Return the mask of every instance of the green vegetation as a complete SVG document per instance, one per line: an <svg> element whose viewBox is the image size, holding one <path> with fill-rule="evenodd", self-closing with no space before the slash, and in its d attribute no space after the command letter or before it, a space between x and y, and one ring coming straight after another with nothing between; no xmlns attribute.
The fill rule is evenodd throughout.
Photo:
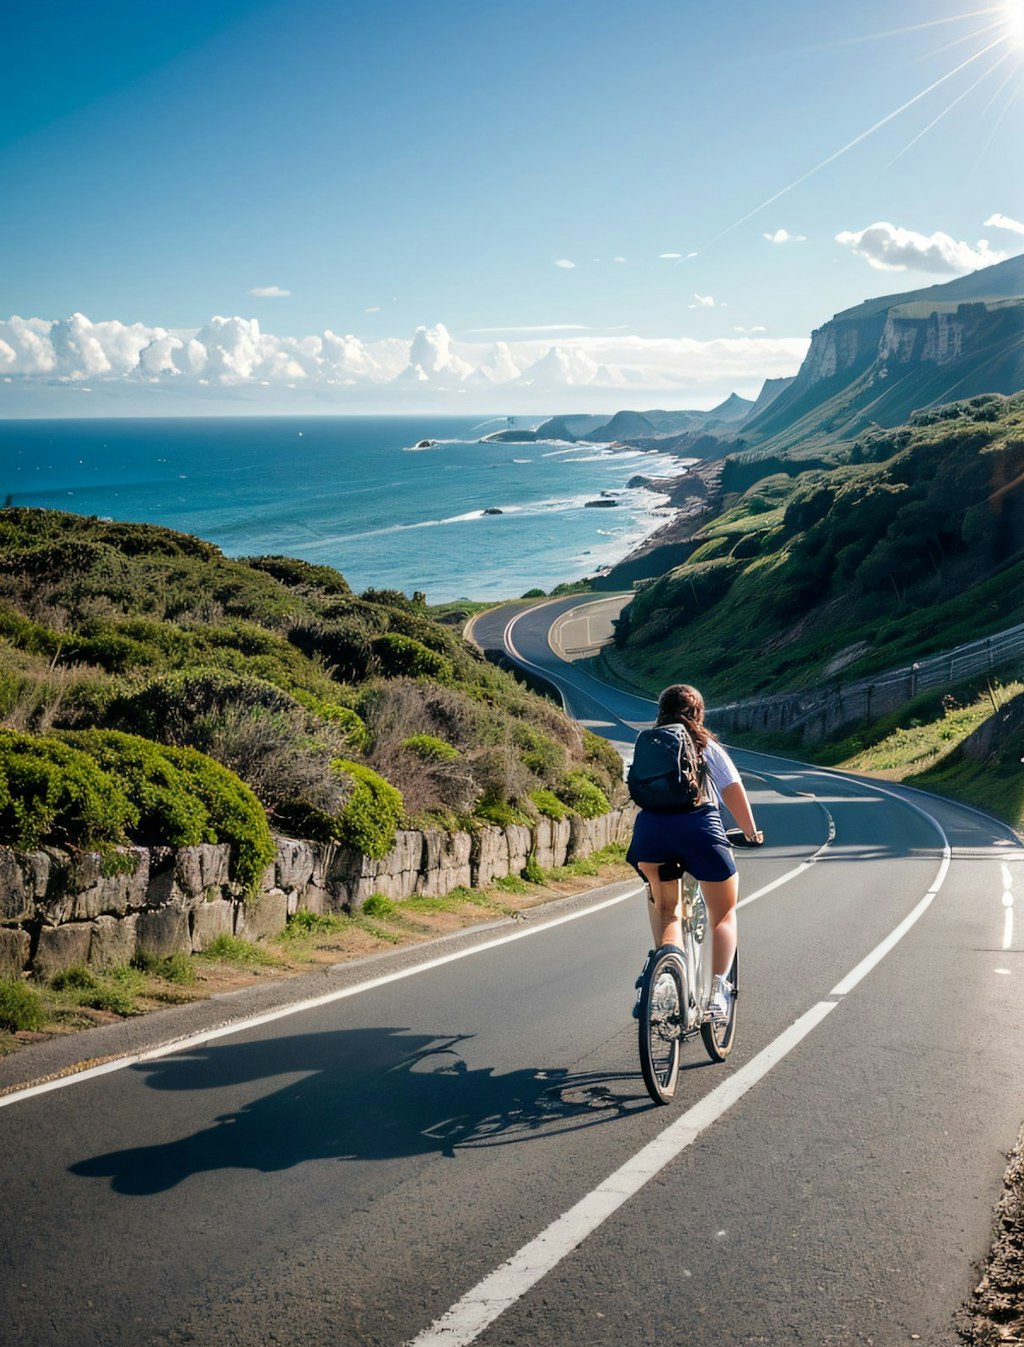
<svg viewBox="0 0 1024 1347"><path fill-rule="evenodd" d="M472 827L475 820L539 818L531 793L540 789L593 808L593 794L575 784L581 770L607 798L622 798L618 762L600 756L558 709L488 662L451 625L479 604L447 605L435 620L422 597L370 589L357 597L339 572L285 557L226 558L211 544L161 528L112 522L52 511L10 508L0 511L0 743L0 841L29 848L44 842L109 851L128 842L182 844L221 839L235 848L233 879L245 890L257 884L270 854L270 829L333 840L380 857L404 823Z"/></svg>
<svg viewBox="0 0 1024 1347"><path fill-rule="evenodd" d="M275 853L263 806L236 775L197 750L165 747L138 737L111 731L66 732L47 736L0 730L0 844L31 850L47 843L107 851L127 844L225 842L233 847L233 876L245 891L252 890Z"/></svg>
<svg viewBox="0 0 1024 1347"><path fill-rule="evenodd" d="M10 1032L39 1031L45 1021L45 1006L39 990L21 981L0 980L0 1029Z"/></svg>
<svg viewBox="0 0 1024 1347"><path fill-rule="evenodd" d="M842 738L818 745L805 745L790 735L738 735L739 742L790 754L827 766L904 783L974 805L1024 831L1024 683L1009 677L1006 682L981 676L945 690L924 693L878 720L850 728Z"/></svg>
<svg viewBox="0 0 1024 1347"><path fill-rule="evenodd" d="M201 960L223 963L244 969L275 966L280 962L274 955L261 946L232 935L222 934L216 937L206 948L194 957Z"/></svg>
<svg viewBox="0 0 1024 1347"><path fill-rule="evenodd" d="M665 669L683 670L712 703L833 682L840 666L845 682L894 667L1020 621L1024 558L1024 396L1004 398L991 395L918 415L910 427L888 432L876 430L813 465L762 460L764 475L753 481L760 461L750 454L743 459L742 491L726 496L724 510L701 529L688 561L641 590L620 621L610 667L653 692L666 682Z"/></svg>

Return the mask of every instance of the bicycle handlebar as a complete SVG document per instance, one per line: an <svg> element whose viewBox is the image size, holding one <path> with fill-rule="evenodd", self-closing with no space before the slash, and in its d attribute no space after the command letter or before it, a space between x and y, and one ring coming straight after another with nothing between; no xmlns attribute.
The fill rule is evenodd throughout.
<svg viewBox="0 0 1024 1347"><path fill-rule="evenodd" d="M764 845L764 832L759 832L750 840L739 827L726 830L726 837L731 847L740 847L755 848Z"/></svg>

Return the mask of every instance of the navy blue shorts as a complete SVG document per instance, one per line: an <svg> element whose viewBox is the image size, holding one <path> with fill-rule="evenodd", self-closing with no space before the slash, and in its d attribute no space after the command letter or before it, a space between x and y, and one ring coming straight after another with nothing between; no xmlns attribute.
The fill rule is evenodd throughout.
<svg viewBox="0 0 1024 1347"><path fill-rule="evenodd" d="M641 810L637 817L626 860L639 870L640 862L653 864L677 861L697 880L714 882L726 880L736 873L736 865L726 837L719 810L715 804L706 804L686 813L665 813Z"/></svg>

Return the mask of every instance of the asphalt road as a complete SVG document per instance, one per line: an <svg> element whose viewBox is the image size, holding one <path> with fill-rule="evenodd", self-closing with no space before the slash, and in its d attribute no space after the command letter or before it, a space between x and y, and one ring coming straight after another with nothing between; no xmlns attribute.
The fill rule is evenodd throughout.
<svg viewBox="0 0 1024 1347"><path fill-rule="evenodd" d="M376 959L314 1005L272 1019L41 1092L0 1097L5 1172L0 1209L0 1338L11 1346L401 1344L694 1344L953 1344L953 1317L987 1248L1006 1155L1024 1115L1021 848L1010 832L972 810L762 755L737 754L770 845L741 857L741 992L737 1049L723 1066L692 1044L675 1104L653 1107L639 1079L631 987L648 945L643 899L633 883L444 944L442 961ZM556 665L592 718L625 728L641 704L599 692ZM511 635L541 661L556 658L530 645L532 620L520 620Z"/></svg>

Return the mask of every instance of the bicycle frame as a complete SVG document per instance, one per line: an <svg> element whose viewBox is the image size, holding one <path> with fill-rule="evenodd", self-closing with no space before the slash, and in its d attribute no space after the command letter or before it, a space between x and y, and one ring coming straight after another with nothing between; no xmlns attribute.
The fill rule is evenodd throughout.
<svg viewBox="0 0 1024 1347"><path fill-rule="evenodd" d="M723 1062L733 1048L738 957L731 962L730 979L733 990L727 1020L713 1020L709 1010L712 981L712 943L707 905L698 885L675 864L660 867L661 880L676 879L682 939L680 945L663 945L649 953L640 978L637 1008L641 1068L647 1089L656 1103L669 1103L675 1092L679 1072L681 1044L699 1033L712 1060Z"/></svg>
<svg viewBox="0 0 1024 1347"><path fill-rule="evenodd" d="M706 1019L712 984L711 947L708 909L698 883L686 872L674 875L677 885L677 905L682 931L681 951L687 994L677 1031L685 1039L695 1034ZM658 952L653 950L648 957L648 962Z"/></svg>

